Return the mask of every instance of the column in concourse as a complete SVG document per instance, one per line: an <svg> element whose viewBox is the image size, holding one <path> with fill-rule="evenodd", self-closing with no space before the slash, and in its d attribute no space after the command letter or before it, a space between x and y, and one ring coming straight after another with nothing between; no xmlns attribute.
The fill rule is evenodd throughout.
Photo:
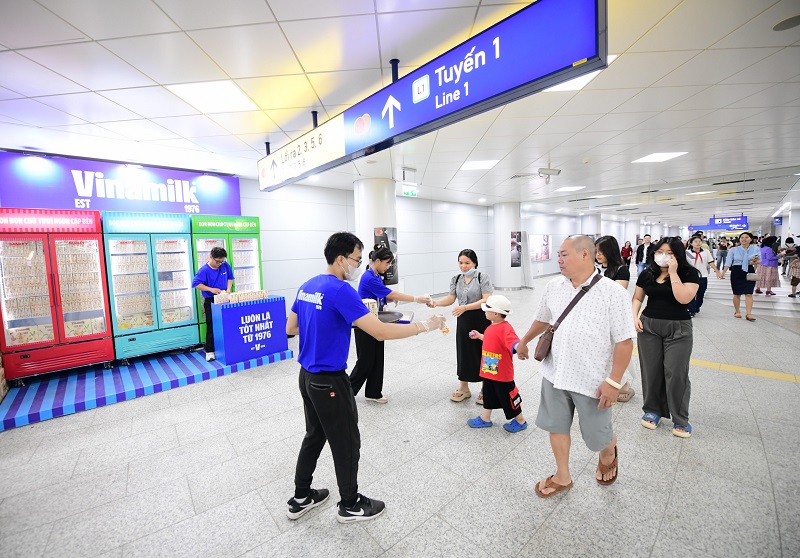
<svg viewBox="0 0 800 558"><path fill-rule="evenodd" d="M510 203L501 203L493 205L493 221L494 243L493 249L494 255L494 271L492 279L496 288L503 289L520 289L523 285L523 267L512 267L512 250L511 233L521 231L520 203L514 202ZM520 259L522 265L530 265L527 259L523 253Z"/></svg>

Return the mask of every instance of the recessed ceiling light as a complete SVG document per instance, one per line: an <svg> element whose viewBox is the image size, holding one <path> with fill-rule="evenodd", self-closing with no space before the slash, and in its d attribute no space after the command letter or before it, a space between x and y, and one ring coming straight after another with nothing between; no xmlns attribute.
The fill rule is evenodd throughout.
<svg viewBox="0 0 800 558"><path fill-rule="evenodd" d="M600 199L605 198L612 197L612 195L593 195L595 196L590 196L587 198L592 199Z"/></svg>
<svg viewBox="0 0 800 558"><path fill-rule="evenodd" d="M231 80L220 81L169 85L165 87L195 108L204 113L236 112L260 110Z"/></svg>
<svg viewBox="0 0 800 558"><path fill-rule="evenodd" d="M684 194L687 196L700 195L701 195L713 193L716 193L716 191L699 191L701 192L696 192Z"/></svg>
<svg viewBox="0 0 800 558"><path fill-rule="evenodd" d="M584 189L586 187L584 186L579 186L569 187L565 186L557 189L553 191L554 193L559 192L572 192Z"/></svg>
<svg viewBox="0 0 800 558"><path fill-rule="evenodd" d="M634 206L639 205L636 203L626 203L622 204L622 206Z"/></svg>
<svg viewBox="0 0 800 558"><path fill-rule="evenodd" d="M649 155L636 160L632 161L632 163L642 163L659 162L663 162L686 154L689 152L666 152L664 153L653 153Z"/></svg>
<svg viewBox="0 0 800 558"><path fill-rule="evenodd" d="M480 198L477 200L481 203L483 203L487 201L486 198Z"/></svg>
<svg viewBox="0 0 800 558"><path fill-rule="evenodd" d="M464 171L469 170L485 170L493 168L500 160L482 160L480 161L466 161L462 166L460 170Z"/></svg>
<svg viewBox="0 0 800 558"><path fill-rule="evenodd" d="M550 91L576 91L580 90L596 77L602 70L598 70L562 83L544 90L545 92ZM607 60L607 64L610 65L619 55L608 55Z"/></svg>
<svg viewBox="0 0 800 558"><path fill-rule="evenodd" d="M800 173L796 173L795 176L800 176Z"/></svg>
<svg viewBox="0 0 800 558"><path fill-rule="evenodd" d="M565 211L565 208L559 208L555 210L559 213Z"/></svg>
<svg viewBox="0 0 800 558"><path fill-rule="evenodd" d="M579 216L583 216L586 214L582 212L581 213L580 211Z"/></svg>

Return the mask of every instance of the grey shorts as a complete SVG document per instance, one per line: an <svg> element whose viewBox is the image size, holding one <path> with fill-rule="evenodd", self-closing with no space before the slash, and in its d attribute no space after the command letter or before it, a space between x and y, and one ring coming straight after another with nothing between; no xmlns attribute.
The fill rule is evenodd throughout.
<svg viewBox="0 0 800 558"><path fill-rule="evenodd" d="M577 408L581 433L587 447L593 452L597 452L609 446L613 440L612 415L611 408L601 409L597 408L599 400L574 392L556 389L551 382L542 377L542 385L539 409L535 423L540 429L557 434L570 434L575 409Z"/></svg>

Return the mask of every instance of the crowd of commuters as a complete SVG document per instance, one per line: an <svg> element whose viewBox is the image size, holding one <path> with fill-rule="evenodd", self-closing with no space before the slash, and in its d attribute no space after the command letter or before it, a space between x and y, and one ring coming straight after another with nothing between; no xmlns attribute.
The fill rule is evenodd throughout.
<svg viewBox="0 0 800 558"><path fill-rule="evenodd" d="M372 519L382 515L386 504L358 493L357 479L361 445L355 396L366 383L366 401L387 403L383 390L384 341L447 328L444 316L435 313L424 321L407 324L386 324L367 309L373 299L381 310L390 301L414 301L434 309L458 304L450 313L456 318L456 373L460 383L449 399L459 404L472 396L470 383L482 383L476 402L484 408L480 415L467 421L470 428L492 428L491 411L501 408L507 420L502 427L513 434L529 427L522 410L522 398L514 379L513 358L541 360L542 383L535 425L548 432L556 471L535 485L535 494L546 499L573 488L569 460L572 424L577 410L583 441L590 450L599 453L595 478L600 485L609 485L617 479L619 454L610 408L618 402L628 402L635 394L628 369L636 339L642 386L642 426L655 431L663 418L673 421L672 435L685 439L693 434L689 414L691 387L689 372L693 341L693 318L701 311L711 269L721 281L729 272L735 318L741 318L741 296L745 297L745 318L752 322L753 293L771 296L780 284L779 267L791 280L793 299L800 284L800 259L795 241L770 235L757 239L747 231L734 238L706 238L700 230L685 242L678 236L655 239L646 234L634 247L627 241L621 249L615 237L569 236L558 249L559 276L548 281L531 325L521 340L506 319L512 312L510 300L495 293L489 274L478 270L478 255L471 249L462 250L457 257L459 272L450 281L449 294L435 301L428 295L409 295L388 289L381 278L395 257L390 250L378 245L369 253L367 270L361 277L363 243L351 233L332 234L324 249L327 269L302 285L288 315L286 333L299 336L299 387L305 410L306 432L297 459L294 495L288 500L288 518L296 519L328 499L329 490L312 488L313 474L325 443L330 444L339 492L337 520L342 523ZM351 330L355 332L357 361L350 375L346 372ZM636 282L632 297L628 293L632 262L637 266ZM347 284L360 278L358 291Z"/></svg>

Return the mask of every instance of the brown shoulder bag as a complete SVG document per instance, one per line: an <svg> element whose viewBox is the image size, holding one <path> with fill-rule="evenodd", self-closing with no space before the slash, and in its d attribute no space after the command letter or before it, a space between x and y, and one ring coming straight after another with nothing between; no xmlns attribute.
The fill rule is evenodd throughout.
<svg viewBox="0 0 800 558"><path fill-rule="evenodd" d="M574 297L558 319L554 324L548 326L547 330L538 338L537 344L534 353L534 359L538 361L543 361L550 352L554 334L567 315L579 301L602 277L598 272L589 284L582 287L580 292Z"/></svg>

